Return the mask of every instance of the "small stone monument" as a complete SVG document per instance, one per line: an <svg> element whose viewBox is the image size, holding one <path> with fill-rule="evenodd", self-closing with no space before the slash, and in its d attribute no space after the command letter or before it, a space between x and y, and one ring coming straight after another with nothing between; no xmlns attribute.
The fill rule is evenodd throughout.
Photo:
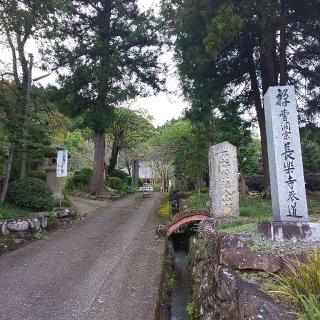
<svg viewBox="0 0 320 320"><path fill-rule="evenodd" d="M296 100L294 86L278 86L276 87L270 87L264 97L264 106L266 122L269 163L271 190L273 217L273 221L284 222L308 222L308 214L301 149Z"/></svg>
<svg viewBox="0 0 320 320"><path fill-rule="evenodd" d="M209 148L209 163L210 185L210 212L213 217L239 217L239 202L238 179L238 174L237 151L235 146L227 142L224 142Z"/></svg>

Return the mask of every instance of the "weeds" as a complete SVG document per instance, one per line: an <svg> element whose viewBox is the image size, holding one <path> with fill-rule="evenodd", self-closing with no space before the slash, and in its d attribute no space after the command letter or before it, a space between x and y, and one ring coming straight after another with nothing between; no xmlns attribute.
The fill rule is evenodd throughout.
<svg viewBox="0 0 320 320"><path fill-rule="evenodd" d="M195 320L196 318L196 310L194 302L189 302L187 306L186 307L186 311L187 315L191 318L189 319Z"/></svg>
<svg viewBox="0 0 320 320"><path fill-rule="evenodd" d="M176 283L176 277L174 273L173 274L172 273L168 279L168 285L171 291L172 291Z"/></svg>
<svg viewBox="0 0 320 320"><path fill-rule="evenodd" d="M37 240L42 240L46 238L48 234L46 233L48 232L42 231L38 231L33 234L33 238Z"/></svg>
<svg viewBox="0 0 320 320"><path fill-rule="evenodd" d="M292 261L289 265L289 272L274 276L276 281L273 290L269 290L278 296L282 296L286 298L286 300L291 301L299 310L301 314L300 319L304 319L311 320L320 319L320 250L319 250L309 256L307 263L302 263L298 261Z"/></svg>

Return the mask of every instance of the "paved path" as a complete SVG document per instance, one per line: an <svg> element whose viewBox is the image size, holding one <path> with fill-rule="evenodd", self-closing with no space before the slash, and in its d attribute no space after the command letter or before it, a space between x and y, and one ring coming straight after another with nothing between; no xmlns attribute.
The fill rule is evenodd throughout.
<svg viewBox="0 0 320 320"><path fill-rule="evenodd" d="M140 195L116 201L108 208L99 208L84 221L74 225L72 228L51 234L46 240L38 241L0 258L0 319L46 320L48 319L71 320L75 319L88 320L102 319L107 320L153 320L161 265L161 255L163 248L163 242L156 239L154 230L159 223L155 210L162 195L154 193L151 198L142 199Z"/></svg>
<svg viewBox="0 0 320 320"><path fill-rule="evenodd" d="M110 206L113 202L112 200L104 201L95 200L79 198L79 197L70 196L70 199L75 206L80 216L84 216L86 214L91 213L97 209L100 208L106 208Z"/></svg>

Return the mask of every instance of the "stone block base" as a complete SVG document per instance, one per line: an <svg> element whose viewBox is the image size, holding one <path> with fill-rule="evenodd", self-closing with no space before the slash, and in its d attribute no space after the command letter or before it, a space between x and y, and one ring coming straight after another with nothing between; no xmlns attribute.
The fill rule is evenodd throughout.
<svg viewBox="0 0 320 320"><path fill-rule="evenodd" d="M310 223L304 222L269 222L263 223L258 224L258 231L266 237L271 240L280 242L285 241L290 241L294 242L301 241L320 241L320 223L308 222Z"/></svg>

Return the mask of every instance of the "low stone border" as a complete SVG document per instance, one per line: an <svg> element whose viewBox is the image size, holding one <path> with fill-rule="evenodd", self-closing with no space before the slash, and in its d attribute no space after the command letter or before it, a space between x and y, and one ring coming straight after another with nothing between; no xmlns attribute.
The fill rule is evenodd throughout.
<svg viewBox="0 0 320 320"><path fill-rule="evenodd" d="M32 214L27 218L12 219L4 220L0 220L0 255L16 249L19 246L25 243L34 239L34 234L38 232L54 230L60 225L64 225L76 219L77 214L74 208L60 208L55 211L57 216L53 216L46 212L40 212Z"/></svg>

